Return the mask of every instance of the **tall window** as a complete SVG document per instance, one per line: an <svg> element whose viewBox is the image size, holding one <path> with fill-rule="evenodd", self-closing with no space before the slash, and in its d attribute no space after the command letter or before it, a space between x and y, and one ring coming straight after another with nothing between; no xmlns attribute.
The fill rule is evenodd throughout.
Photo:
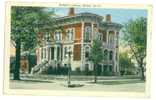
<svg viewBox="0 0 156 100"><path fill-rule="evenodd" d="M103 41L106 42L106 37L107 39L106 34L107 36L106 32L107 31L104 31L103 36Z"/></svg>
<svg viewBox="0 0 156 100"><path fill-rule="evenodd" d="M54 47L51 47L51 60L55 59L54 58Z"/></svg>
<svg viewBox="0 0 156 100"><path fill-rule="evenodd" d="M73 40L74 36L74 28L70 28L66 30L66 40L71 40L69 41Z"/></svg>
<svg viewBox="0 0 156 100"><path fill-rule="evenodd" d="M56 31L55 34L55 39L56 41L60 41L61 39L61 32L60 31Z"/></svg>
<svg viewBox="0 0 156 100"><path fill-rule="evenodd" d="M59 60L60 56L60 47L57 47L57 60Z"/></svg>
<svg viewBox="0 0 156 100"><path fill-rule="evenodd" d="M91 28L91 26L87 26L85 27L84 36L84 40L90 40Z"/></svg>
<svg viewBox="0 0 156 100"><path fill-rule="evenodd" d="M89 53L90 49L91 48L87 47L85 49L85 58L89 59L87 58L89 58Z"/></svg>
<svg viewBox="0 0 156 100"><path fill-rule="evenodd" d="M114 66L110 65L109 67L109 71L112 72L113 68L112 67Z"/></svg>
<svg viewBox="0 0 156 100"><path fill-rule="evenodd" d="M100 32L98 36L100 37L98 37L101 42L102 40L102 34Z"/></svg>
<svg viewBox="0 0 156 100"><path fill-rule="evenodd" d="M110 51L109 56L109 60L113 60L113 53L114 52Z"/></svg>

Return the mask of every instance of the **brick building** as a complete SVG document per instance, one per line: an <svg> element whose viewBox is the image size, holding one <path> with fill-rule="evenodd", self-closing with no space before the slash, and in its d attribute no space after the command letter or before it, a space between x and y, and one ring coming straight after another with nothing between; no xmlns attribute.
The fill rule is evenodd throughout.
<svg viewBox="0 0 156 100"><path fill-rule="evenodd" d="M63 30L58 28L56 30L54 33L47 33L41 34L42 40L42 46L41 46L36 49L37 59L37 64L39 64L44 60L46 59L51 65L55 67L60 66L67 66L68 62L68 51L71 51L71 68L72 70L76 70L78 68L82 71L86 69L93 70L93 64L92 62L88 60L89 54L93 40L93 39L97 38L101 40L103 44L103 50L105 57L101 63L99 67L102 72L106 71L105 70L113 72L114 74L118 74L119 72L119 53L118 55L119 46L118 48L119 43L119 39L118 41L119 36L119 32L122 26L120 24L112 22L110 13L109 15L108 13L105 17L95 14L86 12L76 14L74 8L70 8L67 16L57 18L55 23L63 28Z"/></svg>

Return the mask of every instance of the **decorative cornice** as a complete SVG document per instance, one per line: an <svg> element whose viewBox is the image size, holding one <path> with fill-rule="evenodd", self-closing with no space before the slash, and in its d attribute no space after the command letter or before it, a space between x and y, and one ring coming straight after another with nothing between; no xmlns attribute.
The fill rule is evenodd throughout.
<svg viewBox="0 0 156 100"><path fill-rule="evenodd" d="M101 22L100 24L100 28L102 28L106 29L112 27L113 27L120 30L120 29L124 26L118 23L112 22Z"/></svg>

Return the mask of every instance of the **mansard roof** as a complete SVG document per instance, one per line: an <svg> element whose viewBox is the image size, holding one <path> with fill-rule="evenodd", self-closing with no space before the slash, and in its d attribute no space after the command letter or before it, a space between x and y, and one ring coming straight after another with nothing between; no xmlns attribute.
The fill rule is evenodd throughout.
<svg viewBox="0 0 156 100"><path fill-rule="evenodd" d="M85 16L96 17L102 20L103 18L104 17L93 13L85 12L84 13L80 13L76 15L79 16Z"/></svg>
<svg viewBox="0 0 156 100"><path fill-rule="evenodd" d="M61 20L73 18L78 17L95 17L101 20L103 19L103 16L98 15L93 13L85 12L81 13L75 14L75 16L65 16L56 18L56 20Z"/></svg>
<svg viewBox="0 0 156 100"><path fill-rule="evenodd" d="M104 17L93 13L87 12L82 12L84 13L80 13L73 15L75 16L65 16L56 18L56 23L59 22L57 23L68 22L68 19L70 21L70 19L74 19L75 21L75 18L84 18L82 17L87 18L85 17L90 18L91 18L92 21L96 19L98 20L100 27L100 28L105 29L106 28L113 27L119 29L121 29L123 26L122 25L118 23L112 22L108 21L110 22L104 20ZM72 23L73 21L74 20L71 21Z"/></svg>

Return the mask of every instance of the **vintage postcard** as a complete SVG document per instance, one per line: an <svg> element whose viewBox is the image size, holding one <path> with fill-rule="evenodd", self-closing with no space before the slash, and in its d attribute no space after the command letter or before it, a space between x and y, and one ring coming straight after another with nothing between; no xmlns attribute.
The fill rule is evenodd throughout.
<svg viewBox="0 0 156 100"><path fill-rule="evenodd" d="M151 5L131 5L121 4L123 5L115 4L90 4L68 3L59 3L35 2L31 3L25 2L15 2L6 2L5 43L5 56L4 91L5 94L24 95L36 95L81 96L117 96L140 97L149 97L150 83L151 39L151 25L152 9Z"/></svg>

